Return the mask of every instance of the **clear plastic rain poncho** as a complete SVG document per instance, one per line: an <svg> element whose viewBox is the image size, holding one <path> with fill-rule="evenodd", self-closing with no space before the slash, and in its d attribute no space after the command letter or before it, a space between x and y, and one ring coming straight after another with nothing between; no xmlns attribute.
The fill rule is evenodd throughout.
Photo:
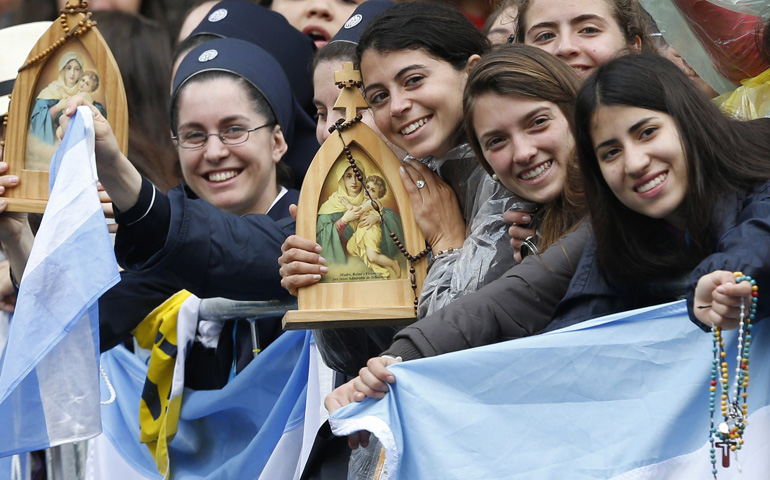
<svg viewBox="0 0 770 480"><path fill-rule="evenodd" d="M535 206L529 202L524 202L496 182L478 163L469 145L463 144L452 150L442 159L428 158L422 161L432 169L439 172L441 176L455 191L466 223L466 238L462 248L440 256L430 267L419 298L418 319L423 317L444 306L463 295L477 290L500 276L515 264L507 230L509 225L502 220L503 213L509 209L526 209ZM325 364L333 369L354 377L370 357L377 356L391 345L393 336L400 327L372 327L368 328L343 328L314 330L314 335Z"/></svg>
<svg viewBox="0 0 770 480"><path fill-rule="evenodd" d="M770 61L761 50L762 32L770 14L770 5L767 0L640 0L643 7L652 15L668 44L720 95L715 101L726 114L744 120L770 116Z"/></svg>

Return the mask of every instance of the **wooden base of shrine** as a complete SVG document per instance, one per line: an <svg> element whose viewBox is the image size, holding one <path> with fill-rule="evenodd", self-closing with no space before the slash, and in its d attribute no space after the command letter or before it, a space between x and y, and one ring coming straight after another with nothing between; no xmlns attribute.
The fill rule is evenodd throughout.
<svg viewBox="0 0 770 480"><path fill-rule="evenodd" d="M415 312L413 307L398 307L362 308L305 310L293 310L287 311L283 319L283 330L294 330L314 328L337 328L387 326L398 325L408 325L416 320Z"/></svg>
<svg viewBox="0 0 770 480"><path fill-rule="evenodd" d="M47 204L47 200L40 200L17 198L6 197L8 204L7 211L12 212L39 213L44 213Z"/></svg>

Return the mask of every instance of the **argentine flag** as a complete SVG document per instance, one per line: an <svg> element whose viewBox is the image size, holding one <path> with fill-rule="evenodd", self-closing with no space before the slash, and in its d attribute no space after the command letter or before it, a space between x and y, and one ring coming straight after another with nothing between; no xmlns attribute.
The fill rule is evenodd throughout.
<svg viewBox="0 0 770 480"><path fill-rule="evenodd" d="M374 432L385 448L389 480L402 479L507 479L548 479L683 480L711 478L709 388L712 360L712 336L696 327L689 319L684 301L599 318L554 332L391 366L397 381L382 401L367 399L334 412L329 420L336 435L345 435L362 429ZM755 324L752 334L748 399L748 426L744 435L745 444L737 457L723 458L723 448L716 447L718 479L767 480L770 474L770 320ZM731 382L735 367L737 331L724 332ZM715 422L722 422L718 403Z"/></svg>
<svg viewBox="0 0 770 480"><path fill-rule="evenodd" d="M94 437L101 431L98 360L99 356L98 315L97 298L119 281L119 273L96 187L93 116L87 107L79 107L51 163L50 174L50 197L23 276L15 310L10 325L7 345L0 360L0 457Z"/></svg>
<svg viewBox="0 0 770 480"><path fill-rule="evenodd" d="M185 389L181 408L177 433L168 445L169 461L169 479L221 480L227 479L290 480L299 478L318 429L323 422L318 385L319 371L326 367L317 363L318 354L310 331L286 331L265 349L222 389L197 391ZM124 347L118 346L102 354L102 365L117 393L116 402L102 407L104 434L89 442L88 473L85 479L153 480L162 478L148 449L139 439L139 409L141 393L147 374L147 366Z"/></svg>

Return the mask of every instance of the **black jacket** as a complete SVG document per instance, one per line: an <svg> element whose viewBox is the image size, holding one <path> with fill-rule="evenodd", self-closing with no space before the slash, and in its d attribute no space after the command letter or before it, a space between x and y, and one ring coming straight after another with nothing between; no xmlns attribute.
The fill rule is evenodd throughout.
<svg viewBox="0 0 770 480"><path fill-rule="evenodd" d="M290 295L280 285L278 259L284 239L295 232L295 223L289 214L288 205L298 201L298 192L290 189L265 215L246 215L241 217L223 212L205 201L192 198L181 186L171 190L166 197L157 191L145 180L138 203L128 211L116 214L119 226L116 242L116 256L123 269L121 281L100 299L100 336L102 352L127 339L132 330L156 307L180 290L187 289L201 298L224 297L239 300L259 300L280 299ZM190 351L186 373L186 385L198 389L220 388L226 383L235 359L236 371L240 371L252 360L250 331L247 321L234 321L225 324L216 349L206 349L196 343ZM280 318L258 322L260 347L264 348L282 333Z"/></svg>
<svg viewBox="0 0 770 480"><path fill-rule="evenodd" d="M588 245L565 297L558 306L550 329L559 328L596 317L686 298L691 319L705 329L695 318L693 311L693 297L696 284L700 277L716 270L739 271L754 278L762 291L762 285L770 285L770 181L757 187L749 194L729 194L719 199L712 215L714 253L704 258L686 278L661 278L657 284L630 290L611 281L598 266L596 260L596 247L593 241ZM770 306L767 301L758 301L758 319L770 315Z"/></svg>

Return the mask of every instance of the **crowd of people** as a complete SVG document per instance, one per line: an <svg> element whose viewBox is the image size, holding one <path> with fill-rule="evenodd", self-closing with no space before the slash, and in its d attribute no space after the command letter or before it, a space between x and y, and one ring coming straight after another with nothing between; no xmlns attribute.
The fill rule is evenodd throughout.
<svg viewBox="0 0 770 480"><path fill-rule="evenodd" d="M154 2L135 2L131 12L97 12L95 17L121 69L129 103L129 149L122 153L109 122L110 110L96 100L100 79L75 52L58 59L59 76L36 97L30 131L51 145L79 106L89 107L94 117L97 167L107 212L113 211L117 225L115 248L122 280L99 300L101 351L129 342L131 334L152 311L182 289L197 296L249 300L284 299L322 280L332 265L353 263L383 279L406 278L407 267L390 238L402 236L403 226L394 210L381 206L389 193L388 182L402 181L418 226L430 250L428 272L418 299L416 323L406 327L338 328L312 331L322 359L338 375L324 405L330 412L368 397L383 398L396 380L388 365L532 335L615 313L686 298L691 320L703 328L737 328L742 305L751 302L752 285L735 277L738 271L764 286L770 279L770 119L734 119L721 112L714 91L666 41L638 0L502 0L478 9L477 2L298 0L195 2L181 26L175 55ZM366 104L359 114L401 160L400 178L384 179L364 161L356 169L343 164L330 173L336 191L319 202L317 239L295 236L296 207L302 182L325 182L304 176L314 155L343 117L333 73L350 61L360 70ZM222 389L251 363L256 343L263 353L282 333L280 316L251 328L246 320L233 321L194 343L186 360L185 385L194 390ZM4 308L10 309L35 235L32 215L6 212L7 202L0 200L0 243L9 258L0 286ZM309 463L304 478L323 478L324 463L340 463L331 478L348 468L346 454ZM753 63L770 69L769 36L755 31ZM0 195L20 184L17 175L0 175ZM331 444L369 445L368 435L363 432ZM768 302L760 301L756 319L768 316ZM29 20L21 6L16 19Z"/></svg>

